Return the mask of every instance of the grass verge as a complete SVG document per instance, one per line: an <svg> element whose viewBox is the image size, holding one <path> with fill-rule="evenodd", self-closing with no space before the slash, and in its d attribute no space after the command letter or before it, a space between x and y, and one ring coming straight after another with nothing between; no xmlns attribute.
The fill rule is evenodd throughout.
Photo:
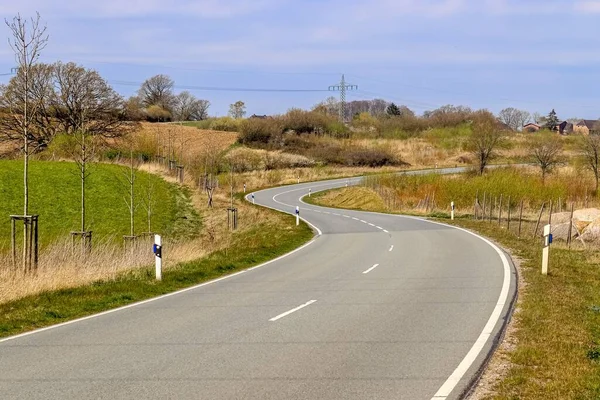
<svg viewBox="0 0 600 400"><path fill-rule="evenodd" d="M149 268L121 274L116 280L106 281L98 281L90 285L38 294L0 305L0 337L5 337L78 318L164 294L188 287L262 263L291 251L308 241L313 235L312 230L304 223L296 227L291 216L284 216L290 222L287 227L267 222L258 224L254 227L234 236L230 247L215 252L199 260L179 264L165 271L161 282L154 281L154 270ZM264 212L280 214L274 211L267 210Z"/></svg>
<svg viewBox="0 0 600 400"><path fill-rule="evenodd" d="M563 245L557 244L551 249L550 272L548 276L541 276L541 245L539 239L517 238L513 230L501 229L498 224L459 218L453 224L475 231L496 241L520 259L523 284L519 291L516 311L513 317L515 346L502 347L494 356L508 360L505 371L495 371L497 376L488 392L479 398L500 400L517 399L600 399L600 252L591 250L569 250ZM331 207L339 207L353 197L343 193L357 188L350 188L320 193L310 199L311 203ZM354 205L357 210L382 211L378 206L381 199L371 199L367 204ZM449 219L437 219L442 222L450 223Z"/></svg>

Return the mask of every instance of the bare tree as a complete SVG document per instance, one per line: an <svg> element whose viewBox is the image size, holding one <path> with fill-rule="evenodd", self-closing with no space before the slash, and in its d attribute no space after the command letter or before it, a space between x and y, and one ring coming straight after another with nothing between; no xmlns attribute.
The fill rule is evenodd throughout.
<svg viewBox="0 0 600 400"><path fill-rule="evenodd" d="M229 114L232 117L236 119L243 118L246 114L246 107L244 102L242 101L238 101L230 105Z"/></svg>
<svg viewBox="0 0 600 400"><path fill-rule="evenodd" d="M161 74L152 77L148 79L143 83L138 92L138 96L140 97L142 103L145 107L158 106L168 111L172 111L174 98L173 90L174 82L169 76Z"/></svg>
<svg viewBox="0 0 600 400"><path fill-rule="evenodd" d="M155 182L150 175L148 175L144 186L142 204L146 212L147 221L148 227L148 234L152 233L152 219L154 210L155 200Z"/></svg>
<svg viewBox="0 0 600 400"><path fill-rule="evenodd" d="M28 146L29 153L34 153L44 149L54 136L59 128L53 116L49 100L53 94L53 85L52 78L53 70L51 65L43 64L33 64L25 78L25 73L19 73L10 80L8 84L0 87L0 109L5 110L0 115L0 141L17 142L23 143L23 124L25 112L28 112L28 124L27 128ZM33 113L32 106L36 107ZM27 96L27 102L24 101ZM25 82L26 77L28 82Z"/></svg>
<svg viewBox="0 0 600 400"><path fill-rule="evenodd" d="M127 169L123 173L128 191L128 195L123 198L129 211L130 223L130 239L134 241L135 235L135 212L139 205L136 196L136 186L138 162L134 156L134 144L132 138L128 138L127 142L129 147L129 164Z"/></svg>
<svg viewBox="0 0 600 400"><path fill-rule="evenodd" d="M600 136L596 135L588 135L582 137L580 144L580 155L584 158L586 167L591 170L594 175L595 181L595 190L598 194L600 175Z"/></svg>
<svg viewBox="0 0 600 400"><path fill-rule="evenodd" d="M97 72L72 63L64 64L59 62L54 64L55 94L51 99L52 108L55 113L54 117L60 126L62 132L69 134L79 131L84 124L87 135L100 135L104 137L119 137L124 135L136 126L132 123L125 120L125 104L123 98L112 89L108 84Z"/></svg>
<svg viewBox="0 0 600 400"><path fill-rule="evenodd" d="M198 99L189 92L187 91L183 91L174 97L174 103L173 116L176 121L196 121L206 119L208 116L208 109L211 103L207 100Z"/></svg>
<svg viewBox="0 0 600 400"><path fill-rule="evenodd" d="M496 157L498 148L501 147L505 134L498 126L496 119L493 114L486 111L479 111L473 114L472 131L471 136L467 139L466 148L474 155L477 160L479 174L482 175L486 167L492 159Z"/></svg>
<svg viewBox="0 0 600 400"><path fill-rule="evenodd" d="M44 49L48 41L48 36L46 32L46 27L40 24L40 15L38 14L28 22L19 15L9 21L5 19L5 23L10 29L12 38L9 43L15 55L15 59L18 67L17 74L20 78L21 83L22 103L13 105L18 106L18 110L10 108L8 112L18 120L23 144L24 164L24 193L23 216L28 216L29 210L29 179L30 135L29 128L33 121L40 105L39 101L31 98L32 85L31 72L40 56L40 52ZM23 255L23 267L26 268L28 257L28 230L24 228Z"/></svg>
<svg viewBox="0 0 600 400"><path fill-rule="evenodd" d="M520 129L531 120L531 115L529 112L510 107L501 110L498 116L499 120L509 126L512 130L516 131Z"/></svg>
<svg viewBox="0 0 600 400"><path fill-rule="evenodd" d="M556 134L548 133L541 133L531 137L528 145L531 158L540 168L542 176L542 181L544 182L547 174L551 172L553 168L563 163L562 150L562 142Z"/></svg>

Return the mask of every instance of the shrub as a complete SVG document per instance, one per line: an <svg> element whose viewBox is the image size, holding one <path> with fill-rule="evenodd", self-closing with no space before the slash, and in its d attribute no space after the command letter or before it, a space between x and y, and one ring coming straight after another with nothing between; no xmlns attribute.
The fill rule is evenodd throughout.
<svg viewBox="0 0 600 400"><path fill-rule="evenodd" d="M277 119L256 119L254 118L243 121L240 125L240 133L238 141L243 144L247 144L254 143L264 145L268 144L272 138L276 137L281 134L282 129L281 124Z"/></svg>
<svg viewBox="0 0 600 400"><path fill-rule="evenodd" d="M345 155L345 164L351 166L357 166L380 167L388 165L398 165L398 163L393 155L388 151L384 149L378 148L369 149L365 148L355 148L347 151ZM404 164L403 162L399 162Z"/></svg>
<svg viewBox="0 0 600 400"><path fill-rule="evenodd" d="M239 130L240 121L234 119L230 117L223 117L219 118L216 118L211 122L209 126L211 130L223 131L234 132L238 132Z"/></svg>

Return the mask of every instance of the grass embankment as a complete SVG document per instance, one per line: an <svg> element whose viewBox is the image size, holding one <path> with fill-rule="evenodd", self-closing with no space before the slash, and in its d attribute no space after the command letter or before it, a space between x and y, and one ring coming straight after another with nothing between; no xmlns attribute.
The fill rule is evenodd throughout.
<svg viewBox="0 0 600 400"><path fill-rule="evenodd" d="M69 236L69 231L80 231L80 181L75 163L61 162L31 161L30 166L30 213L39 215L39 230L40 244L44 247L59 238ZM87 217L87 229L93 231L94 239L101 241L109 237L122 241L121 236L129 234L130 224L129 210L124 200L127 196L129 189L125 179L126 168L117 165L95 164L90 167L91 173L87 180L86 189ZM199 222L191 207L184 205L189 202L181 190L158 177L138 171L135 187L140 203L151 186L153 206L152 229L169 236L178 231L183 234L179 225L185 221L182 217ZM6 221L0 225L0 251L7 249L10 244L10 223L8 218L9 214L23 214L23 165L21 161L0 160L0 215ZM148 225L145 211L139 203L134 225L146 231Z"/></svg>
<svg viewBox="0 0 600 400"><path fill-rule="evenodd" d="M497 241L521 260L520 271L524 284L520 288L516 311L513 317L514 336L509 339L510 345L500 347L490 365L495 366L486 385L490 390L478 394L478 398L502 400L509 399L600 399L600 252L591 250L581 251L569 250L562 244L556 242L551 251L550 275L543 277L540 272L541 254L540 239L531 239L530 232L520 239L515 236L516 224L509 231L495 223L476 221L469 218L456 219L455 224L478 232ZM327 206L340 207L347 205L363 210L382 211L380 207L383 200L375 191L368 189L348 188L312 196L312 202ZM356 190L369 190L364 203L352 203L349 199L357 194ZM533 228L528 225L524 231L531 232Z"/></svg>
<svg viewBox="0 0 600 400"><path fill-rule="evenodd" d="M164 271L162 282L155 282L153 269L149 268L121 274L116 280L94 282L93 284L69 289L48 292L20 299L16 301L0 304L0 337L12 335L103 311L146 299L187 287L264 262L295 249L310 239L313 233L306 224L296 227L292 216L285 216L274 211L264 210L268 215L264 221L234 237L229 248L216 251L208 256L198 260L180 264Z"/></svg>

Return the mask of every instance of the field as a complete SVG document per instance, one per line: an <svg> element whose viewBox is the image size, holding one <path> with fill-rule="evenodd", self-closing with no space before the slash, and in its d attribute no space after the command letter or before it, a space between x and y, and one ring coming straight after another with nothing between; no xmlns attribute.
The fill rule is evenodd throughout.
<svg viewBox="0 0 600 400"><path fill-rule="evenodd" d="M167 157L169 153L182 164L190 164L193 160L203 156L208 152L219 153L227 149L235 143L237 139L237 133L211 130L201 130L193 127L172 123L165 123L155 124L143 123L140 130L134 133L132 137L135 143L136 150L143 152L150 155L163 156ZM128 144L122 140L115 142L115 147L126 150Z"/></svg>

